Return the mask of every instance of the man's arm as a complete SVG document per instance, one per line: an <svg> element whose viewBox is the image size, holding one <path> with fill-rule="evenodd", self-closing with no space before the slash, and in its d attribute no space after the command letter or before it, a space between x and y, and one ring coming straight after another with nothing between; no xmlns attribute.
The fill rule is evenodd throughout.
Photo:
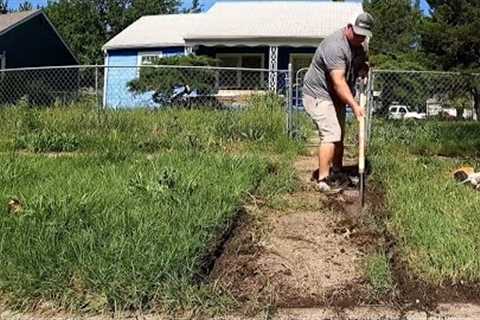
<svg viewBox="0 0 480 320"><path fill-rule="evenodd" d="M352 110L357 118L358 120L365 115L365 111L358 103L354 98L345 78L345 70L332 70L329 74L332 81L332 86L336 95L341 101L342 103L347 104L351 106Z"/></svg>

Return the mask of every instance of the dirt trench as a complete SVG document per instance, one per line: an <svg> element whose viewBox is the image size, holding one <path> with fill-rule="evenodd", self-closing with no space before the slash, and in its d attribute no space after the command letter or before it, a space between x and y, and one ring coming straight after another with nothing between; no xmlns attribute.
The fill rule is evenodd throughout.
<svg viewBox="0 0 480 320"><path fill-rule="evenodd" d="M268 206L249 205L229 240L224 245L223 252L217 260L210 275L211 280L222 290L226 291L242 305L250 307L306 308L323 306L344 307L353 306L370 300L368 286L364 273L364 258L384 238L364 223L357 190L350 190L338 195L327 196L315 191L310 180L318 164L313 156L305 156L297 159L295 166L300 186L296 192L284 195L279 204Z"/></svg>

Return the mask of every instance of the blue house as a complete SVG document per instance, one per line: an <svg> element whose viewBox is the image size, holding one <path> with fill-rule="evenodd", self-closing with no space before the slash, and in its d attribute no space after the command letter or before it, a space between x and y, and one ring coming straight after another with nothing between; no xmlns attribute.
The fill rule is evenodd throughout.
<svg viewBox="0 0 480 320"><path fill-rule="evenodd" d="M183 14L148 16L142 17L104 45L106 72L105 78L104 107L119 107L154 106L151 94L136 95L128 90L128 82L139 77L139 66L149 64L152 58L191 54L208 56L217 59L221 67L233 67L256 68L268 70L287 69L290 62L293 66L294 72L309 65L316 48L321 40L334 31L352 22L363 10L361 3L353 2L308 1L281 1L219 0L206 12L194 14ZM227 82L218 82L222 92L241 89L243 78L240 70L234 79ZM269 87L279 85L274 73L272 72L264 78Z"/></svg>

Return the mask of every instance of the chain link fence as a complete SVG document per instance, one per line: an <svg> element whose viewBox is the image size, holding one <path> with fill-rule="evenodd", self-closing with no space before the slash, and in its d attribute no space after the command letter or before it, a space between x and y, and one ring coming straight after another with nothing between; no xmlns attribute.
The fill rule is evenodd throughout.
<svg viewBox="0 0 480 320"><path fill-rule="evenodd" d="M257 94L275 93L285 99L286 127L291 137L306 137L308 128L315 129L304 111L303 102L303 79L308 69L300 69L294 75L288 70L178 66L85 66L32 68L0 70L0 105L15 105L20 103L37 106L61 106L78 105L99 109L126 109L142 107L155 108L175 107L188 108L211 107L221 109L240 108L246 104L250 96ZM435 72L374 70L370 74L367 89L367 128L371 128L370 116L380 116L391 119L414 119L418 120L433 119L477 119L477 111L480 107L480 76L470 74ZM353 115L348 108L347 119L353 119Z"/></svg>
<svg viewBox="0 0 480 320"><path fill-rule="evenodd" d="M285 98L285 104L288 105L288 71L282 70L180 66L165 66L148 65L144 66L84 66L8 69L0 71L0 105L14 105L20 103L36 106L61 106L82 104L94 108L112 109L145 107L154 108L172 107L195 108L205 107L224 108L239 108L246 104L248 97L257 94L275 93Z"/></svg>
<svg viewBox="0 0 480 320"><path fill-rule="evenodd" d="M480 100L480 74L470 74L424 71L401 71L377 70L372 73L371 101L373 113L391 119L409 119L423 120L428 118L439 119L452 119L466 120L477 119L476 109L478 109Z"/></svg>
<svg viewBox="0 0 480 320"><path fill-rule="evenodd" d="M0 105L15 105L20 102L34 106L41 106L64 105L80 101L85 102L89 102L94 106L100 105L102 90L103 74L102 69L94 66L76 66L72 67L60 67L9 69L0 70Z"/></svg>
<svg viewBox="0 0 480 320"><path fill-rule="evenodd" d="M480 109L480 74L469 74L427 71L372 70L369 75L369 80L366 86L367 102L367 138L371 137L372 117L381 117L393 120L403 120L410 119L419 121L430 120L477 120ZM304 131L309 125L312 130L316 129L304 111L303 100L303 82L308 68L298 70L293 85L293 103L289 113L289 131L292 136L306 135ZM347 112L347 120L352 120L354 116L348 107ZM358 100L361 86L357 83L355 92Z"/></svg>

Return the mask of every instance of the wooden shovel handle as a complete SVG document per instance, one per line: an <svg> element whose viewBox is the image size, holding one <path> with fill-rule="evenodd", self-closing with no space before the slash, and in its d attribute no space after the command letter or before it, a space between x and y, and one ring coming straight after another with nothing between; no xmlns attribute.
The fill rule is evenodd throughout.
<svg viewBox="0 0 480 320"><path fill-rule="evenodd" d="M362 174L365 172L365 117L361 117L359 120L359 173ZM360 95L360 105L365 111L366 101L366 97L365 93L362 92Z"/></svg>

